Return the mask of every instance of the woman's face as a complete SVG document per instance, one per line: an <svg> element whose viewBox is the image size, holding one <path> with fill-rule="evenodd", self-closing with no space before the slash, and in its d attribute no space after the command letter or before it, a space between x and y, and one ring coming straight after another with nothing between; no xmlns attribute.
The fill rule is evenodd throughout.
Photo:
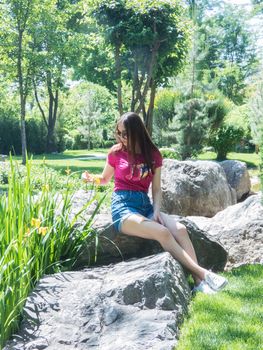
<svg viewBox="0 0 263 350"><path fill-rule="evenodd" d="M118 137L122 143L126 146L127 146L127 132L124 126L123 122L120 122L117 127L117 131L116 132Z"/></svg>

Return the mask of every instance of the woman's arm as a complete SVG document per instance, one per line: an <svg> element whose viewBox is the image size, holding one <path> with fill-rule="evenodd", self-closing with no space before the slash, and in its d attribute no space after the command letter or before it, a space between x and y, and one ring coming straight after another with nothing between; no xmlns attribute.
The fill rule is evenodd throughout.
<svg viewBox="0 0 263 350"><path fill-rule="evenodd" d="M114 173L114 169L107 161L104 168L104 169L101 175L93 175L86 171L82 174L82 177L83 181L88 182L92 182L98 185L106 185L111 179Z"/></svg>
<svg viewBox="0 0 263 350"><path fill-rule="evenodd" d="M163 222L160 214L161 196L161 167L159 167L155 169L155 172L153 176L152 185L152 194L153 202L154 216L154 220L162 224L163 224Z"/></svg>

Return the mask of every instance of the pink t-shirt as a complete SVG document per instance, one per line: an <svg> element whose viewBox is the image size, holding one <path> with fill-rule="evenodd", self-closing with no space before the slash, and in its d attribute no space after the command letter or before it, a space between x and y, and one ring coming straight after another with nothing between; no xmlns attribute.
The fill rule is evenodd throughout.
<svg viewBox="0 0 263 350"><path fill-rule="evenodd" d="M111 151L108 155L107 161L115 170L114 174L115 182L114 191L121 190L128 190L148 192L149 187L152 180L153 176L152 172L148 169L146 164L144 163L144 159L142 155L137 155L134 164L129 164L128 159L128 155L127 151L121 150L117 151ZM154 168L162 167L162 157L159 151L153 151L153 158Z"/></svg>

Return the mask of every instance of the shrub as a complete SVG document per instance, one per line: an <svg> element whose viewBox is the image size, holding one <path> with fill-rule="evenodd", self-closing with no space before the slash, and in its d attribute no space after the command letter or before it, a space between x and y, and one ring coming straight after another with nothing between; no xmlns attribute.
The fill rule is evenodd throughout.
<svg viewBox="0 0 263 350"><path fill-rule="evenodd" d="M231 151L238 142L242 139L244 132L245 131L241 128L233 125L229 125L223 124L219 129L211 133L210 137L208 142L210 146L214 147L215 150L217 154L217 160L222 160L226 159L227 153Z"/></svg>
<svg viewBox="0 0 263 350"><path fill-rule="evenodd" d="M5 114L0 112L0 153L7 154L11 152L14 154L21 154L21 143L20 122L19 118L13 114ZM30 118L26 120L27 151L30 153L40 154L44 152L45 148L46 129L42 120Z"/></svg>
<svg viewBox="0 0 263 350"><path fill-rule="evenodd" d="M160 148L160 151L163 158L176 159L180 159L179 153L174 149L172 148Z"/></svg>

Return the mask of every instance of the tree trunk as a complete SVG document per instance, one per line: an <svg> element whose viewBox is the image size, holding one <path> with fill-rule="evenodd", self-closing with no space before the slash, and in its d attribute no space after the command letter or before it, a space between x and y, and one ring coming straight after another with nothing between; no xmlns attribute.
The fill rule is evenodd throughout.
<svg viewBox="0 0 263 350"><path fill-rule="evenodd" d="M55 92L55 97L52 90L52 82L50 73L48 71L47 76L47 86L49 98L48 122L48 128L46 145L46 149L47 153L51 153L57 151L57 148L55 140L55 128L57 116L58 106L58 96L59 98L58 91L58 87Z"/></svg>
<svg viewBox="0 0 263 350"><path fill-rule="evenodd" d="M119 114L122 115L123 113L122 94L121 74L121 70L120 51L120 46L118 43L115 48L115 64L117 83L117 88L118 106Z"/></svg>
<svg viewBox="0 0 263 350"><path fill-rule="evenodd" d="M26 154L27 150L26 139L25 118L26 114L26 91L24 91L24 82L23 78L22 61L22 46L23 34L23 30L19 29L18 42L18 49L17 70L19 83L20 105L20 116L21 134L22 156L22 164L25 165L26 163Z"/></svg>
<svg viewBox="0 0 263 350"><path fill-rule="evenodd" d="M137 108L136 113L140 113L145 102L147 94L148 91L152 80L153 75L153 71L155 64L158 51L158 50L160 46L160 41L157 41L154 45L152 49L152 53L151 58L148 69L147 75L147 79L144 86L142 94L140 91L140 98L139 105Z"/></svg>
<svg viewBox="0 0 263 350"><path fill-rule="evenodd" d="M21 113L21 135L22 153L22 164L25 165L26 163L26 157L27 149L26 136L25 119L25 105L22 107L21 105L21 110L24 110Z"/></svg>
<svg viewBox="0 0 263 350"><path fill-rule="evenodd" d="M156 85L153 79L151 82L151 87L150 100L147 112L145 124L148 131L150 135L152 135L153 125L153 119L154 103L156 91Z"/></svg>

